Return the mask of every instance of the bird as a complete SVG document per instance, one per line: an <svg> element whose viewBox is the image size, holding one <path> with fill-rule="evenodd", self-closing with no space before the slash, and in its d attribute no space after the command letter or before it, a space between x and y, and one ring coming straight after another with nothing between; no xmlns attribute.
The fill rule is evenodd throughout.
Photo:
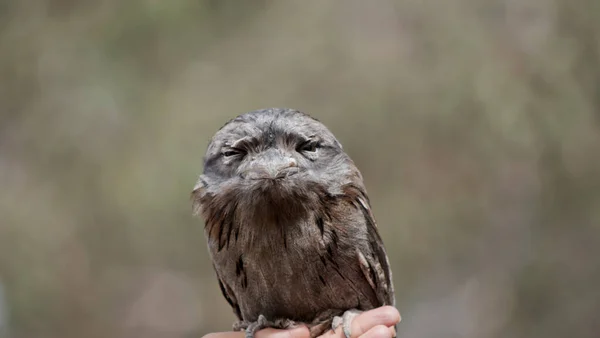
<svg viewBox="0 0 600 338"><path fill-rule="evenodd" d="M217 131L211 139L203 159L203 170L191 193L193 212L204 220L204 231L211 260L221 291L238 319L233 325L234 331L245 331L245 338L253 338L256 332L264 328L288 329L300 325L307 325L313 338L340 327L346 337L351 338L350 321L361 312L385 305L395 306L394 290L389 260L373 214L361 173L332 132L320 121L304 112L288 108L267 108L244 113L230 120Z"/></svg>

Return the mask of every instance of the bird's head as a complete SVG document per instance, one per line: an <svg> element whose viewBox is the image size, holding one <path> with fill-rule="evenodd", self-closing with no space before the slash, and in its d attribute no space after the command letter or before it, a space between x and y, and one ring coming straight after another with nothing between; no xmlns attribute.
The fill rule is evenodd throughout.
<svg viewBox="0 0 600 338"><path fill-rule="evenodd" d="M243 114L230 121L215 134L208 147L204 160L204 171L191 194L196 212L209 208L225 208L241 206L250 209L266 208L285 213L292 213L295 209L310 207L310 201L318 197L316 193L339 194L344 185L357 180L362 181L360 174L335 137L322 123L304 113L290 109L264 109Z"/></svg>

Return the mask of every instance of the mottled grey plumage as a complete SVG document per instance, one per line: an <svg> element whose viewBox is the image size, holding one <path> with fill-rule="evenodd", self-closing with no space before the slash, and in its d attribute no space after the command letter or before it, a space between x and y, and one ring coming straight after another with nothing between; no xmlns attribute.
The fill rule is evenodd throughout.
<svg viewBox="0 0 600 338"><path fill-rule="evenodd" d="M303 113L289 109L266 109L246 113L230 121L214 135L205 156L204 169L192 193L194 210L204 218L209 250L222 292L239 319L233 329L245 329L249 338L257 330L267 326L285 328L301 322L311 326L311 334L314 338L330 329L334 318L352 309L363 311L385 305L394 305L392 276L385 250L373 217L361 174L332 133L320 122ZM349 323L351 311L343 318ZM339 316L334 325L340 324Z"/></svg>

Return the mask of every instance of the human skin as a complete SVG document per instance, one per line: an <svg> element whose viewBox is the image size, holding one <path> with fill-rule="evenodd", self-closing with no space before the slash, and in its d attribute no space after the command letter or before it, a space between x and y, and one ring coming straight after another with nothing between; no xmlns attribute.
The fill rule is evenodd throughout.
<svg viewBox="0 0 600 338"><path fill-rule="evenodd" d="M399 312L394 307L388 306L378 308L364 312L354 318L351 324L352 328L352 338L388 338L395 337L396 333L394 327L401 319ZM282 330L269 328L258 331L255 336L257 338L310 338L310 332L306 326L300 326L294 329ZM244 338L244 332L223 332L206 334L203 338ZM344 338L343 329L339 327L334 331L330 330L319 338Z"/></svg>

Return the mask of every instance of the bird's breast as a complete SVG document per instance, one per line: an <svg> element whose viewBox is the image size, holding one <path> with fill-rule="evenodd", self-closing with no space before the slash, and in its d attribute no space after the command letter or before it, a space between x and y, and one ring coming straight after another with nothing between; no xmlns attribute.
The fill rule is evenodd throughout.
<svg viewBox="0 0 600 338"><path fill-rule="evenodd" d="M328 248L317 225L312 225L313 229L305 227L298 227L283 234L273 234L256 238L248 234L238 237L252 239L252 244L241 243L213 252L213 260L220 276L227 276L226 280L236 297L244 320L255 320L261 314L269 318L285 318L310 322L317 314L330 309L346 309L358 307L361 302L361 295L353 289L352 281L361 278L360 269L346 253L354 250L344 250L336 254Z"/></svg>

